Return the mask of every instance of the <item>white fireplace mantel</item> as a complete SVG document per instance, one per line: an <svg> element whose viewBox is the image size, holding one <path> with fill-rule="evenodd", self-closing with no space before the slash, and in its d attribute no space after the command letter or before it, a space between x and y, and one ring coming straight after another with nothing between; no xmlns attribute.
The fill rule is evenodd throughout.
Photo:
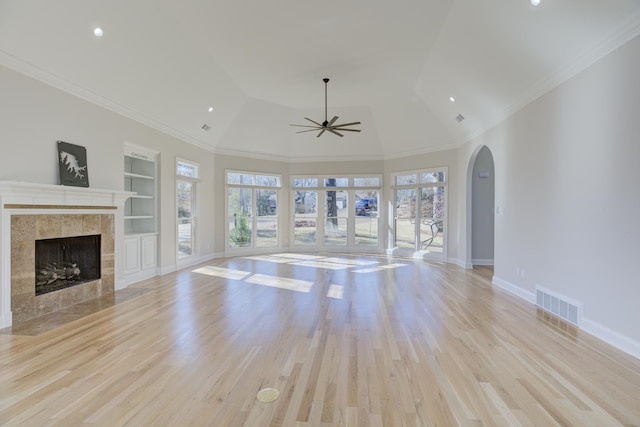
<svg viewBox="0 0 640 427"><path fill-rule="evenodd" d="M137 193L133 192L79 187L31 183L15 181L0 181L0 200L3 206L9 204L39 205L78 206L108 206L123 207L126 199Z"/></svg>
<svg viewBox="0 0 640 427"><path fill-rule="evenodd" d="M95 213L109 213L115 215L115 259L114 272L116 289L121 281L122 252L124 237L124 206L127 199L137 193L125 191L43 184L12 181L0 181L0 205L2 212L0 219L0 328L12 325L11 304L11 216L27 212L35 214L54 214L90 212Z"/></svg>

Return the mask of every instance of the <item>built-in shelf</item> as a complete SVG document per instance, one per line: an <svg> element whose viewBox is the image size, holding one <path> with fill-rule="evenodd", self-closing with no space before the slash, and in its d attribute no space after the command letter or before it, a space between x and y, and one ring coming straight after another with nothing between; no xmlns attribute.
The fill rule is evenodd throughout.
<svg viewBox="0 0 640 427"><path fill-rule="evenodd" d="M154 180L155 178L154 176L138 174L137 173L125 172L124 173L125 178L129 178L144 179ZM125 165L126 167L126 163L125 161Z"/></svg>
<svg viewBox="0 0 640 427"><path fill-rule="evenodd" d="M156 259L158 236L157 212L158 206L156 195L158 190L157 173L157 153L142 147L126 144L125 149L123 178L125 190L136 193L126 200L124 211L125 257L124 271L127 283L132 283L155 275Z"/></svg>
<svg viewBox="0 0 640 427"><path fill-rule="evenodd" d="M142 147L126 147L124 162L124 184L125 190L137 193L126 201L124 214L125 218L125 235L135 235L145 233L151 233L157 231L156 216L156 212L157 206L155 198L156 190L156 155L141 148Z"/></svg>

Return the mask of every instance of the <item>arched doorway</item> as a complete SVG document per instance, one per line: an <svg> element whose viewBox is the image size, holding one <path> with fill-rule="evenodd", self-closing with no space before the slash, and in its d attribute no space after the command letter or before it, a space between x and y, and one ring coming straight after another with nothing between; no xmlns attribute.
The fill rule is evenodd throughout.
<svg viewBox="0 0 640 427"><path fill-rule="evenodd" d="M495 173L493 155L487 146L480 146L471 157L468 170L468 183L467 212L468 216L467 241L467 264L476 265L494 265L494 217L495 195Z"/></svg>

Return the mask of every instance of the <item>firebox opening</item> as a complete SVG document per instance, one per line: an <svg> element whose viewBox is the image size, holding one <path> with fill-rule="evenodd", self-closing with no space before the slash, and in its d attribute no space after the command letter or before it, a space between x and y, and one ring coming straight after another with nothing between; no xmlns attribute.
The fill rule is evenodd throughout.
<svg viewBox="0 0 640 427"><path fill-rule="evenodd" d="M36 240L35 245L35 290L36 296L95 280L100 279L101 275L101 255L100 251L101 245L101 235L96 235Z"/></svg>

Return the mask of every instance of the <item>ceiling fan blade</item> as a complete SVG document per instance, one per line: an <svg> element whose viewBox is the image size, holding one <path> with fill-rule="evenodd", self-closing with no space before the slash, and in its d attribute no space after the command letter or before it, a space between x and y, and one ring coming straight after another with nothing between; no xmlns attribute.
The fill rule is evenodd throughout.
<svg viewBox="0 0 640 427"><path fill-rule="evenodd" d="M336 129L331 128L327 128L328 131L341 137L343 137L343 135L336 131L334 130Z"/></svg>
<svg viewBox="0 0 640 427"><path fill-rule="evenodd" d="M345 131L357 132L361 132L361 130L359 129L353 129L337 127L333 127L330 129L334 130Z"/></svg>
<svg viewBox="0 0 640 427"><path fill-rule="evenodd" d="M328 127L332 126L334 122L338 119L338 116L334 116L331 121L328 122L327 127Z"/></svg>
<svg viewBox="0 0 640 427"><path fill-rule="evenodd" d="M304 125L294 124L290 124L290 126L303 127L313 128L316 129L320 127L318 126Z"/></svg>
<svg viewBox="0 0 640 427"><path fill-rule="evenodd" d="M322 128L322 129L317 136L318 137L319 137L326 131L324 130L328 130L326 128Z"/></svg>
<svg viewBox="0 0 640 427"><path fill-rule="evenodd" d="M318 126L322 127L322 124L308 118L306 116L305 119L317 125Z"/></svg>
<svg viewBox="0 0 640 427"><path fill-rule="evenodd" d="M295 132L297 133L312 132L314 132L318 130L318 128L312 128L314 129L310 129L299 131Z"/></svg>
<svg viewBox="0 0 640 427"><path fill-rule="evenodd" d="M332 127L341 127L354 125L361 124L361 122L352 122L350 123L338 124Z"/></svg>

